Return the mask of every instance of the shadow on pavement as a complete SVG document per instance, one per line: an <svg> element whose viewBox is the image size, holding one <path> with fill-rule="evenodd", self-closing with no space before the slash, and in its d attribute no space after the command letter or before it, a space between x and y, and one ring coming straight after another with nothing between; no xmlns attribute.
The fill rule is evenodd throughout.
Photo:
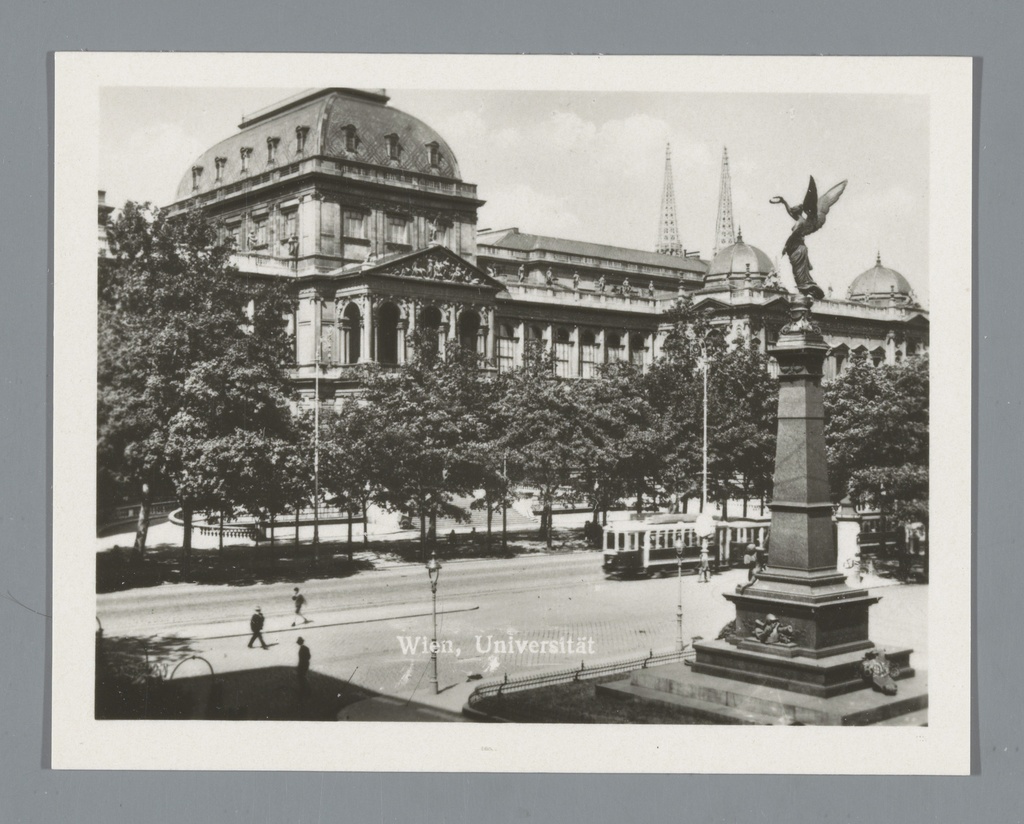
<svg viewBox="0 0 1024 824"><path fill-rule="evenodd" d="M196 654L189 639L176 636L108 637L97 636L95 718L102 719L285 721L335 721L340 719L414 721L463 720L462 715L387 696L311 669L303 689L294 666L273 666L217 673L206 659Z"/></svg>

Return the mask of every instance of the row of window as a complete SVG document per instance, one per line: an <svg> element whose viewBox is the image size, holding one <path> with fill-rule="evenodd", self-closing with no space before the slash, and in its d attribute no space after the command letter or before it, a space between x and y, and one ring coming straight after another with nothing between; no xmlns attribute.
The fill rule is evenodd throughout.
<svg viewBox="0 0 1024 824"><path fill-rule="evenodd" d="M388 159L396 161L400 159L403 148L399 136L393 133L385 136L385 143ZM266 139L267 154L265 163L270 166L277 164L280 137L271 136ZM350 153L356 152L360 143L356 127L351 125L345 127L345 150ZM296 130L296 155L305 155L309 126L298 126ZM439 167L441 163L440 145L436 142L425 144L428 151L428 161L431 167ZM242 175L248 174L253 151L253 147L241 147L239 151L240 157L240 171ZM224 157L215 157L215 183L223 183L223 175L228 159ZM199 190L204 169L201 165L192 166L192 190Z"/></svg>

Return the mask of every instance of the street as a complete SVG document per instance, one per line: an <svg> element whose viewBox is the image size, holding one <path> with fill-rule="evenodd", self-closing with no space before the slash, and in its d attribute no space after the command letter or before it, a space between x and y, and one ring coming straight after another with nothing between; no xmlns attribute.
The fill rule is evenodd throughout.
<svg viewBox="0 0 1024 824"><path fill-rule="evenodd" d="M292 667L297 660L296 638L301 634L312 652L312 671L348 681L382 697L347 709L346 718L407 717L398 711L408 701L457 712L478 679L555 669L673 649L677 638L676 610L678 587L676 579L605 580L597 552L444 563L437 592L440 696L435 696L430 682L431 592L423 565L391 567L337 580L315 580L299 586L308 600L304 611L312 622L293 627L292 583L238 587L183 584L98 595L96 605L105 636L142 636L158 641L175 638L177 650L170 665L190 654L205 657L217 673L267 667ZM915 647L914 665L925 669L927 586L889 586L871 615L872 639L881 645L898 643ZM693 575L683 577L684 638L714 638L735 611L722 595L746 579L745 570L730 570L701 585ZM264 636L270 650L248 649L249 617L258 605L266 617ZM176 677L196 676L206 671L196 660L184 663Z"/></svg>

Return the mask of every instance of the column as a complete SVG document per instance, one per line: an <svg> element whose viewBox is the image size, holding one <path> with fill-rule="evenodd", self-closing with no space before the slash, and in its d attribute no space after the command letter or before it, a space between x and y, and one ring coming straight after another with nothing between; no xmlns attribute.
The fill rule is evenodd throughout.
<svg viewBox="0 0 1024 824"><path fill-rule="evenodd" d="M518 321L513 328L516 336L514 360L514 367L517 368L523 365L525 358L525 321Z"/></svg>
<svg viewBox="0 0 1024 824"><path fill-rule="evenodd" d="M599 368L607 362L606 339L606 330L602 328L596 333L596 341L598 345L598 362L597 367Z"/></svg>
<svg viewBox="0 0 1024 824"><path fill-rule="evenodd" d="M496 322L494 308L488 308L486 313L487 327L487 333L485 355L488 364L494 364L496 357L495 345L496 339Z"/></svg>
<svg viewBox="0 0 1024 824"><path fill-rule="evenodd" d="M570 355L569 374L573 377L580 377L582 372L581 364L582 350L580 343L580 333L578 325L574 325L571 329L570 336Z"/></svg>
<svg viewBox="0 0 1024 824"><path fill-rule="evenodd" d="M350 345L351 321L343 318L340 322L339 326L340 330L340 335L339 350L341 363L346 364L350 363Z"/></svg>
<svg viewBox="0 0 1024 824"><path fill-rule="evenodd" d="M396 328L396 357L398 365L405 365L406 361L406 332L409 321L404 318L400 318L397 323Z"/></svg>
<svg viewBox="0 0 1024 824"><path fill-rule="evenodd" d="M419 306L413 301L409 301L406 305L407 323L407 332L405 338L407 351L416 337L417 332L416 317ZM406 362L408 359L408 351L406 352Z"/></svg>
<svg viewBox="0 0 1024 824"><path fill-rule="evenodd" d="M372 300L367 296L359 299L359 303L361 314L361 330L360 363L367 363L372 361L371 348L373 320L372 309Z"/></svg>
<svg viewBox="0 0 1024 824"><path fill-rule="evenodd" d="M487 355L488 342L490 333L488 324L484 323L478 328L476 344L476 353L483 358L486 363Z"/></svg>

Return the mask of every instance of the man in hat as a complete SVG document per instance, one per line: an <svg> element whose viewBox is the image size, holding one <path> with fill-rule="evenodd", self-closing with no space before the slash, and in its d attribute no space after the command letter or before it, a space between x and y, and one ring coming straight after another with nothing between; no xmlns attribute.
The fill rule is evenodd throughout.
<svg viewBox="0 0 1024 824"><path fill-rule="evenodd" d="M250 620L250 627L252 635L248 644L248 648L252 648L254 642L258 639L263 649L268 649L268 645L265 642L262 636L262 630L264 623L264 618L261 609L258 605Z"/></svg>
<svg viewBox="0 0 1024 824"><path fill-rule="evenodd" d="M292 599L294 603L296 620L291 624L293 628L296 624L298 619L301 618L304 624L310 623L311 620L302 615L302 609L305 603L306 599L300 592L298 587L295 587Z"/></svg>
<svg viewBox="0 0 1024 824"><path fill-rule="evenodd" d="M298 653L297 676L300 697L308 695L309 689L307 681L307 674L310 666L311 652L307 646L306 648L303 637L298 637L296 642L299 647Z"/></svg>

